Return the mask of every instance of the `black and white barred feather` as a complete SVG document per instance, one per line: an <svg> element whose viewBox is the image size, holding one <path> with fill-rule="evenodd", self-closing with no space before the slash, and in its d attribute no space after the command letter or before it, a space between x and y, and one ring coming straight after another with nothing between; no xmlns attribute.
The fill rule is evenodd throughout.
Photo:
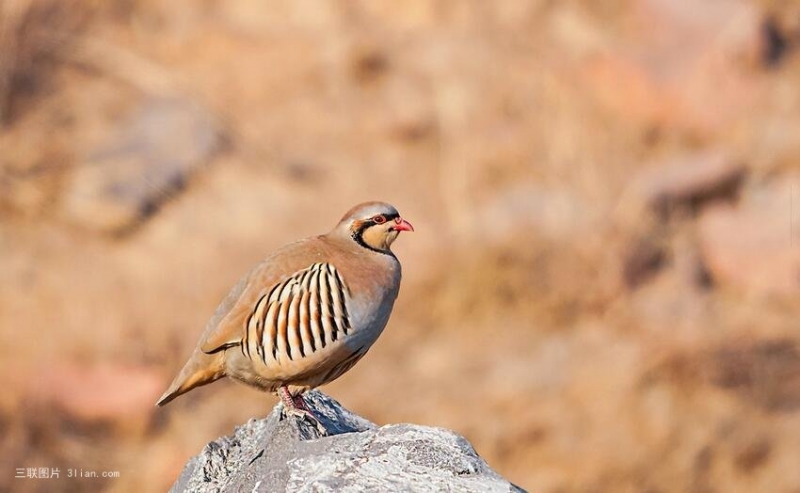
<svg viewBox="0 0 800 493"><path fill-rule="evenodd" d="M260 297L246 320L241 349L244 355L253 360L258 359L264 364L269 366L283 362L301 359L323 349L348 335L351 330L351 322L348 313L348 289L341 276L334 266L328 263L316 263L304 270L300 271L272 287L267 293Z"/></svg>

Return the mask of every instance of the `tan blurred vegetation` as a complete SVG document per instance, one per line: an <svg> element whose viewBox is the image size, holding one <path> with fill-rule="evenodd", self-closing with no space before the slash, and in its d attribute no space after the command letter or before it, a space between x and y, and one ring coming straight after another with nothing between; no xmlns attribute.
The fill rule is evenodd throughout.
<svg viewBox="0 0 800 493"><path fill-rule="evenodd" d="M405 272L401 295L387 330L367 358L345 377L324 389L349 408L379 423L414 422L451 428L463 433L501 474L530 491L797 492L800 475L800 2L762 0L518 1L158 1L1 0L0 9L0 362L4 382L0 405L0 491L155 491L167 489L189 457L240 422L268 413L276 399L225 381L194 391L159 411L152 404L184 361L217 303L241 274L275 248L300 237L325 232L350 205L372 198L393 202L418 229L395 244ZM14 480L17 466L120 470L120 479Z"/></svg>

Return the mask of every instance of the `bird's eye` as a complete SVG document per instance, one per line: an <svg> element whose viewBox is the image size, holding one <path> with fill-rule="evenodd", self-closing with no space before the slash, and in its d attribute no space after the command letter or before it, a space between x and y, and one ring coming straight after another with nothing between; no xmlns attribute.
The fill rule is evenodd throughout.
<svg viewBox="0 0 800 493"><path fill-rule="evenodd" d="M385 222L386 222L386 217L382 215L377 215L372 218L372 221L377 224L381 224Z"/></svg>

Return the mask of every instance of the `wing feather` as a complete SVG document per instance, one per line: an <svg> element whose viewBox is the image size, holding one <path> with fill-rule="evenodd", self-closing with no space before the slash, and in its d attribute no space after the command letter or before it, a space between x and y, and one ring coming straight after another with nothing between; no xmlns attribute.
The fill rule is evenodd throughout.
<svg viewBox="0 0 800 493"><path fill-rule="evenodd" d="M229 307L229 311L245 309L237 330L225 327L211 333L200 348L205 352L212 353L235 346L242 346L243 354L251 359L258 358L264 362L285 360L292 361L311 355L347 335L351 322L348 317L347 302L349 292L340 274L333 265L326 263L315 263L259 291L256 301L248 307Z"/></svg>

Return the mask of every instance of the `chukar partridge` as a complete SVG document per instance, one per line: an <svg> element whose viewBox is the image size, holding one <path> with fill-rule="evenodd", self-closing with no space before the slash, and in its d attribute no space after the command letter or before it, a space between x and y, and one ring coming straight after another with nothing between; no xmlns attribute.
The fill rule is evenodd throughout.
<svg viewBox="0 0 800 493"><path fill-rule="evenodd" d="M393 206L379 202L368 202L353 207L329 233L301 240L279 249L241 279L216 309L191 357L157 404L163 406L181 394L225 376L266 391L278 393L288 413L307 416L320 426L303 401L302 393L335 380L351 368L365 355L386 325L398 293L401 276L401 266L390 247L401 231L413 231L412 225L401 217Z"/></svg>

